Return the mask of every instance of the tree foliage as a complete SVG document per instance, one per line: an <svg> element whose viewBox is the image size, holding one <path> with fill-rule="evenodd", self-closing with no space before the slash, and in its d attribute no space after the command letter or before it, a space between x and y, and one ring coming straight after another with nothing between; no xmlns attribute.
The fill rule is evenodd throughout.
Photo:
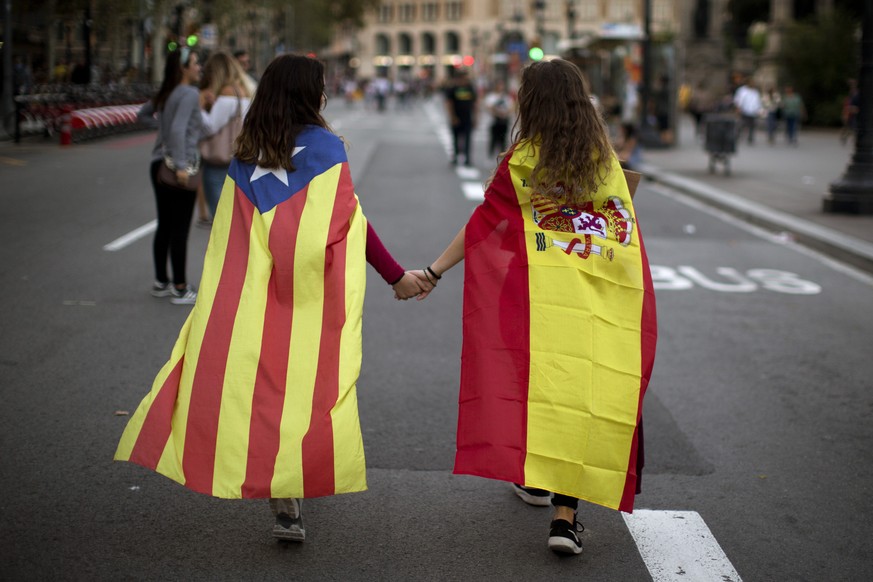
<svg viewBox="0 0 873 582"><path fill-rule="evenodd" d="M781 64L785 72L785 83L793 85L806 103L811 124L834 125L839 123L842 103L847 91L847 79L858 77L859 69L860 47L859 22L846 11L836 10L830 13L793 23L786 29L780 57Z"/></svg>

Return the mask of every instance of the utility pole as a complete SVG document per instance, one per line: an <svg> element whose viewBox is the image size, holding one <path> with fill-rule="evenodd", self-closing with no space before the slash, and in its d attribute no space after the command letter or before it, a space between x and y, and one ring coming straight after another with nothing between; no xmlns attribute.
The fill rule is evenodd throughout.
<svg viewBox="0 0 873 582"><path fill-rule="evenodd" d="M855 150L850 163L841 179L831 184L829 194L823 201L823 211L832 213L873 214L873 0L863 0L864 8L862 29L859 82L859 111L857 117L855 144Z"/></svg>
<svg viewBox="0 0 873 582"><path fill-rule="evenodd" d="M13 102L13 68L12 57L13 41L12 43L13 33L11 0L4 0L3 13L4 25L2 50L3 66L3 80L2 103L0 106L4 120L9 113L15 110Z"/></svg>
<svg viewBox="0 0 873 582"><path fill-rule="evenodd" d="M648 108L651 95L652 70L651 55L651 4L652 0L644 0L644 23L642 46L642 85L640 89L640 133L641 141L645 142L659 142L655 128L649 126Z"/></svg>

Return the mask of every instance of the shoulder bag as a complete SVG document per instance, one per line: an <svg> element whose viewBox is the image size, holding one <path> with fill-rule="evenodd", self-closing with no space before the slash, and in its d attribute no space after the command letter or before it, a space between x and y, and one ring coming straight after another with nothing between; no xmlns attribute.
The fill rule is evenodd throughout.
<svg viewBox="0 0 873 582"><path fill-rule="evenodd" d="M243 121L242 112L241 99L236 88L233 88L237 98L237 110L234 116L216 133L200 142L200 148L201 158L206 162L213 165L224 166L228 166L231 162L233 154L235 140L242 130Z"/></svg>

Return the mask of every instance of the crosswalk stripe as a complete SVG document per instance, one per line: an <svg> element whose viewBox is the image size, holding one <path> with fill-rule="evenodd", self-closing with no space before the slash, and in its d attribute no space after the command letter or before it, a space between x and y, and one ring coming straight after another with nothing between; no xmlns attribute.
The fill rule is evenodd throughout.
<svg viewBox="0 0 873 582"><path fill-rule="evenodd" d="M687 582L692 580L696 582L741 582L741 578L732 565L700 515L692 511L670 511L636 510L631 514L622 515L654 582Z"/></svg>
<svg viewBox="0 0 873 582"><path fill-rule="evenodd" d="M131 244L137 240L148 235L156 230L157 224L157 220L153 220L140 227L105 245L104 244L103 250L112 252L113 251L117 251Z"/></svg>

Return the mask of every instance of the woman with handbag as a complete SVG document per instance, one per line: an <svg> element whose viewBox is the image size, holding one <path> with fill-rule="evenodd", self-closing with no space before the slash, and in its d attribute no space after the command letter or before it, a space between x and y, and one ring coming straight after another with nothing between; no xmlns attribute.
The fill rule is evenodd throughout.
<svg viewBox="0 0 873 582"><path fill-rule="evenodd" d="M199 106L199 93L196 87L200 80L201 70L197 54L185 46L167 55L163 82L156 95L141 108L138 114L140 122L155 126L158 131L152 154L150 173L157 205L157 226L153 246L155 281L151 292L154 297L169 297L173 304L194 304L197 293L186 281L187 243L197 190L201 176L198 143L202 134L202 122ZM167 266L168 256L172 267L172 285L168 276Z"/></svg>
<svg viewBox="0 0 873 582"><path fill-rule="evenodd" d="M201 85L200 100L205 139L200 143L200 150L203 163L203 188L210 215L214 218L221 192L233 154L233 144L242 129L243 119L253 96L249 91L243 79L244 69L231 54L220 51L211 55L205 63Z"/></svg>

